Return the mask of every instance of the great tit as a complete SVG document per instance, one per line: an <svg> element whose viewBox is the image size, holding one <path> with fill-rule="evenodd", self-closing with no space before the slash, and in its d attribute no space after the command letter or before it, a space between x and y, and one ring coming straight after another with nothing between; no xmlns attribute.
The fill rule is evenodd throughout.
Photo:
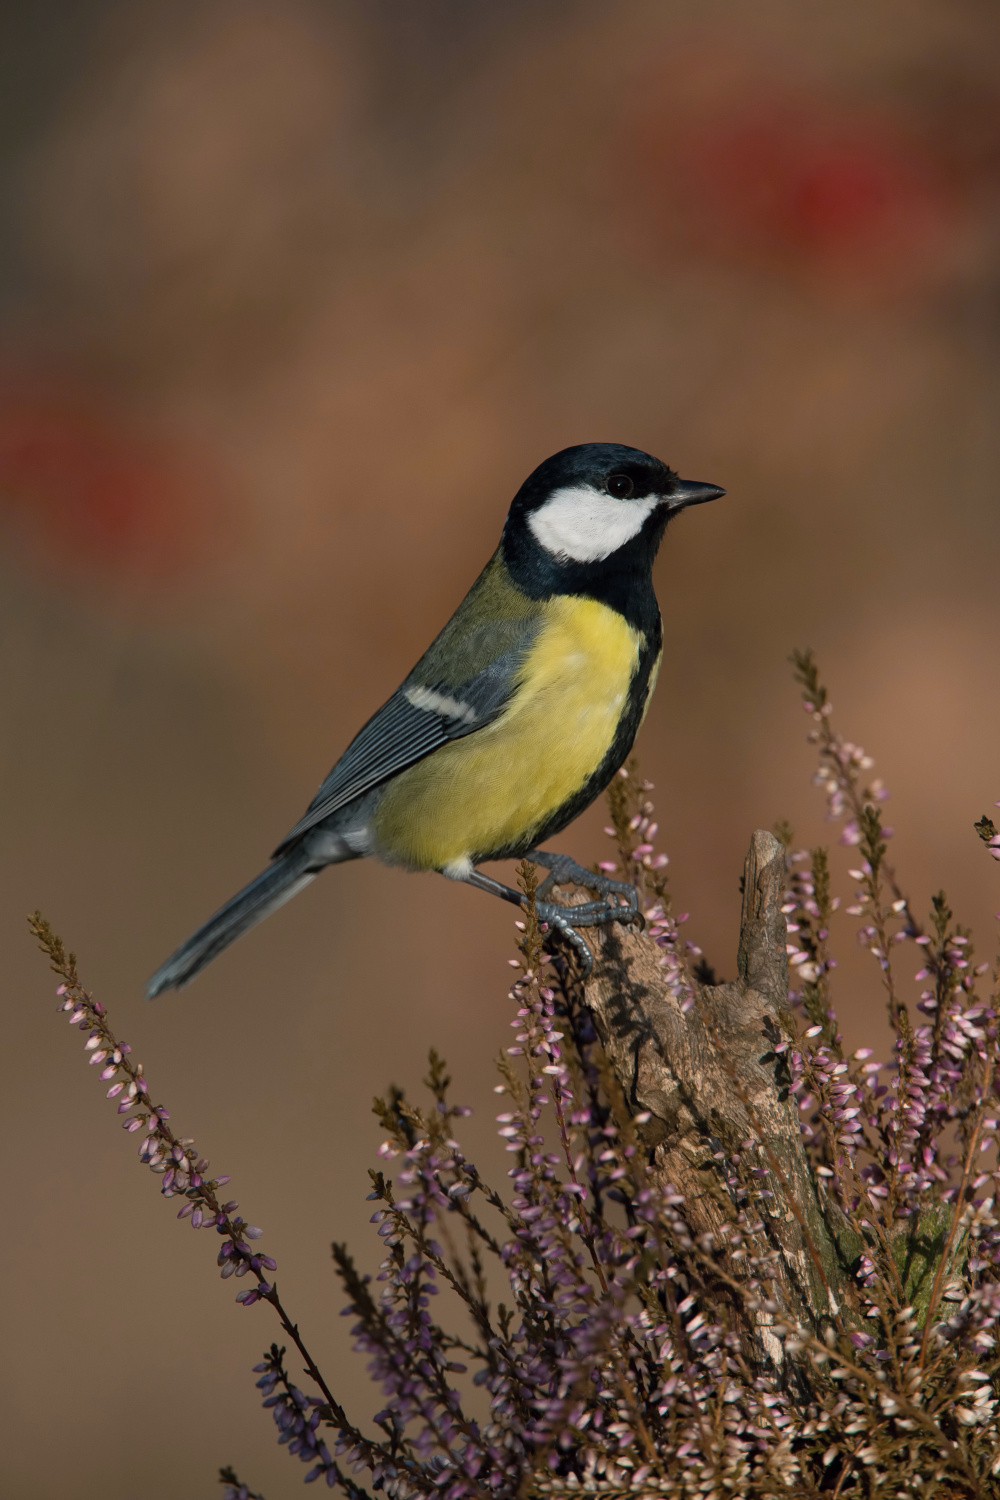
<svg viewBox="0 0 1000 1500"><path fill-rule="evenodd" d="M479 870L483 862L529 855L550 871L539 892L572 881L596 893L597 899L570 908L539 900L538 915L574 943L586 968L591 957L577 927L635 918L638 897L631 886L605 879L536 846L562 830L602 792L629 753L648 706L662 654L662 630L651 568L668 520L683 509L724 495L718 486L684 480L657 458L625 445L593 443L566 448L545 461L525 480L510 507L498 547L460 606L402 684L359 732L325 779L303 817L276 849L271 865L197 930L154 974L146 990L150 997L186 983L227 945L296 894L327 866L370 855L413 871L435 871L523 905L525 897Z"/></svg>

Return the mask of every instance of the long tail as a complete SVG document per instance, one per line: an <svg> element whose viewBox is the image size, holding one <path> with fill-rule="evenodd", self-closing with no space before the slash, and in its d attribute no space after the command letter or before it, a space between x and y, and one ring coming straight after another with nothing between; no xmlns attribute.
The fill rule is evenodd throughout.
<svg viewBox="0 0 1000 1500"><path fill-rule="evenodd" d="M182 987L223 949L295 895L319 873L316 868L309 869L309 856L303 845L298 845L273 863L200 927L153 975L146 988L146 996L151 999L168 989Z"/></svg>

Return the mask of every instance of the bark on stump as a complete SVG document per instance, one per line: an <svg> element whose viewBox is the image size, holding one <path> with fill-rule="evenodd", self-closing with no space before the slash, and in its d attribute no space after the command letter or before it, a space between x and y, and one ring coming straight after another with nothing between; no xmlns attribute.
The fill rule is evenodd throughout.
<svg viewBox="0 0 1000 1500"><path fill-rule="evenodd" d="M637 1129L658 1174L685 1196L685 1217L697 1236L717 1229L734 1217L733 1202L725 1182L725 1160L751 1137L765 1146L766 1186L771 1195L755 1205L772 1246L779 1251L776 1294L782 1314L818 1331L843 1304L852 1300L851 1278L822 1209L816 1180L808 1167L795 1101L787 1094L787 1064L773 1045L794 1035L787 1008L788 986L785 921L781 909L785 879L784 848L770 832L756 831L746 861L736 981L697 988L695 1005L685 1014L666 984L659 950L649 938L616 925L588 932L595 962L585 986L585 999L631 1114L649 1113L652 1119ZM765 1328L771 1317L757 1313L750 1328L771 1360L781 1362L781 1347Z"/></svg>

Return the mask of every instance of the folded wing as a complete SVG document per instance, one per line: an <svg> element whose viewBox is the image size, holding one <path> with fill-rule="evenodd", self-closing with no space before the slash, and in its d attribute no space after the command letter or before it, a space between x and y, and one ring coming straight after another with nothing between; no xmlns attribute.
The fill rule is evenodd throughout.
<svg viewBox="0 0 1000 1500"><path fill-rule="evenodd" d="M362 728L320 787L305 814L276 849L274 858L284 853L314 827L351 802L450 741L478 731L498 717L516 690L520 666L536 631L536 622L526 620L516 646L509 647L510 631L506 632L508 649L459 686L421 680L420 666Z"/></svg>

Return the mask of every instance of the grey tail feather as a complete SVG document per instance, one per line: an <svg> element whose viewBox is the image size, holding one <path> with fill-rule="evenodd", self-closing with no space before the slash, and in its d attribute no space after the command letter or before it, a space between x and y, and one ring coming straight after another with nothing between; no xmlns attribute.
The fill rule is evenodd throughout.
<svg viewBox="0 0 1000 1500"><path fill-rule="evenodd" d="M151 999L168 989L182 987L227 946L295 895L319 873L315 868L310 869L308 852L300 844L278 859L228 902L173 953L151 978L146 989L146 996Z"/></svg>

